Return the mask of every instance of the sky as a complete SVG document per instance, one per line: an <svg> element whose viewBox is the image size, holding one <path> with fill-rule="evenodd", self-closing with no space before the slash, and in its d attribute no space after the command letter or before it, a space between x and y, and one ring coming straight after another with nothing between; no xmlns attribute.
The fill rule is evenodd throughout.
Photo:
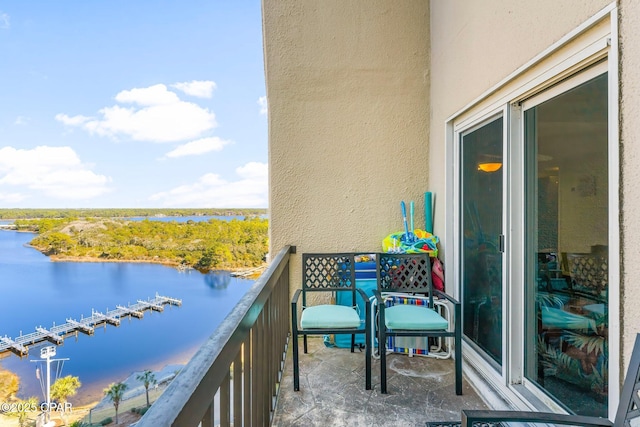
<svg viewBox="0 0 640 427"><path fill-rule="evenodd" d="M219 208L268 207L267 164L267 112L264 75L260 0L93 0L0 0L0 208L150 208L179 207Z"/></svg>

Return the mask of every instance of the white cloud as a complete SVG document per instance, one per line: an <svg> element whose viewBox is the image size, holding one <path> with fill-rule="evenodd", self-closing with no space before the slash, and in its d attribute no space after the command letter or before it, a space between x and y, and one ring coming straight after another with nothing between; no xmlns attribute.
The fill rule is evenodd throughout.
<svg viewBox="0 0 640 427"><path fill-rule="evenodd" d="M165 155L165 157L173 158L194 155L198 155L213 151L218 151L222 150L224 146L232 143L232 141L227 140L223 140L217 137L210 137L196 140L179 146Z"/></svg>
<svg viewBox="0 0 640 427"><path fill-rule="evenodd" d="M25 125L29 122L29 118L27 117L21 116L17 116L14 122L15 125Z"/></svg>
<svg viewBox="0 0 640 427"><path fill-rule="evenodd" d="M216 83L212 81L198 81L194 80L190 82L175 83L171 86L183 92L188 95L201 98L212 98L213 92L217 87Z"/></svg>
<svg viewBox="0 0 640 427"><path fill-rule="evenodd" d="M254 162L250 162L245 165L237 168L236 173L240 176L244 178L253 179L268 179L268 165L265 163Z"/></svg>
<svg viewBox="0 0 640 427"><path fill-rule="evenodd" d="M173 92L168 91L166 86L162 84L158 84L145 88L135 88L131 90L122 91L116 95L115 100L121 103L132 103L144 106L149 106L171 104L180 102L179 97Z"/></svg>
<svg viewBox="0 0 640 427"><path fill-rule="evenodd" d="M260 96L257 102L260 107L260 114L262 115L266 115L268 112L267 96L263 96L261 98Z"/></svg>
<svg viewBox="0 0 640 427"><path fill-rule="evenodd" d="M111 190L107 187L111 178L92 172L86 164L82 163L73 149L69 147L61 147L39 146L30 150L7 147L0 148L0 189L11 186L36 191L45 196L60 199L87 199L99 196ZM4 197L24 197L14 193L0 193L0 200Z"/></svg>
<svg viewBox="0 0 640 427"><path fill-rule="evenodd" d="M222 178L217 174L209 173L204 175L194 184L180 186L170 190L152 195L149 199L153 201L158 201L167 207L225 207L229 208L268 207L268 173L267 164L255 162L251 162L235 170L241 179L234 181L228 181Z"/></svg>
<svg viewBox="0 0 640 427"><path fill-rule="evenodd" d="M10 27L10 16L6 13L0 11L0 29L9 29Z"/></svg>
<svg viewBox="0 0 640 427"><path fill-rule="evenodd" d="M123 136L139 141L164 142L182 141L199 137L205 132L217 126L214 113L194 103L182 101L174 92L168 91L165 85L160 84L145 88L136 88L118 93L115 99L120 103L135 105L128 107L117 105L103 108L99 112L99 117L71 116L64 114L56 114L56 119L68 126L80 127L90 133L102 136L115 137Z"/></svg>
<svg viewBox="0 0 640 427"><path fill-rule="evenodd" d="M71 126L79 126L91 120L91 118L79 115L72 117L65 114L60 113L55 116L55 119L61 122L66 125Z"/></svg>

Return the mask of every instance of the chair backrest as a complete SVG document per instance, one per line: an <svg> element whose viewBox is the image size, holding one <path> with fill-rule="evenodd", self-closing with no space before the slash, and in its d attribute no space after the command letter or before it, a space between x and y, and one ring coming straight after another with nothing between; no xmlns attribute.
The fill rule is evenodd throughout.
<svg viewBox="0 0 640 427"><path fill-rule="evenodd" d="M599 296L602 291L607 289L608 277L608 260L607 255L588 253L589 254L567 253L567 258L570 276L571 276L572 284L580 290Z"/></svg>
<svg viewBox="0 0 640 427"><path fill-rule="evenodd" d="M429 298L429 307L433 308L433 297L432 268L429 255L425 253L407 254L402 254L380 253L377 257L377 270L378 290L381 292L392 292L428 294Z"/></svg>
<svg viewBox="0 0 640 427"><path fill-rule="evenodd" d="M329 253L325 254L305 253L302 260L303 277L302 284L303 291L321 291L342 290L351 289L355 291L356 287L355 272L355 253Z"/></svg>
<svg viewBox="0 0 640 427"><path fill-rule="evenodd" d="M614 426L621 426L637 425L640 420L640 334L637 334L631 358L625 379L616 415L614 422Z"/></svg>

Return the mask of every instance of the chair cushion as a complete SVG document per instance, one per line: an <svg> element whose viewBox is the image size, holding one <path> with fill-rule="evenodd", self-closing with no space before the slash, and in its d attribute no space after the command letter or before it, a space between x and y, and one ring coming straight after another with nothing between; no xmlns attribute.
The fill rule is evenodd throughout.
<svg viewBox="0 0 640 427"><path fill-rule="evenodd" d="M385 309L385 324L388 329L395 330L446 330L449 322L429 307L404 304L399 304Z"/></svg>
<svg viewBox="0 0 640 427"><path fill-rule="evenodd" d="M556 308L543 306L541 309L542 324L544 328L573 329L586 330L590 329L596 332L596 323L594 319L582 315L576 314Z"/></svg>
<svg viewBox="0 0 640 427"><path fill-rule="evenodd" d="M360 318L356 310L351 307L336 305L318 305L308 307L303 310L300 321L300 325L302 329L346 328L356 328L360 326L361 322Z"/></svg>

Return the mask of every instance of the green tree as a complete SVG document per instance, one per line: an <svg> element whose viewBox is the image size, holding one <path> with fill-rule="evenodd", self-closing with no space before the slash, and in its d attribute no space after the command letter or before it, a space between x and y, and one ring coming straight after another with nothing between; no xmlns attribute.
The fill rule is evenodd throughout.
<svg viewBox="0 0 640 427"><path fill-rule="evenodd" d="M57 379L51 387L51 397L56 400L65 405L69 397L76 395L78 389L81 385L79 378L74 376L69 375L64 377ZM66 416L63 411L63 419L66 425Z"/></svg>
<svg viewBox="0 0 640 427"><path fill-rule="evenodd" d="M115 410L115 423L119 425L118 414L118 410L121 399L122 400L124 393L127 388L126 384L120 382L118 383L113 383L109 385L109 387L104 390L105 395L113 402Z"/></svg>
<svg viewBox="0 0 640 427"><path fill-rule="evenodd" d="M0 369L0 401L4 402L9 400L14 394L18 392L19 387L19 383L18 376L11 372Z"/></svg>
<svg viewBox="0 0 640 427"><path fill-rule="evenodd" d="M136 376L137 380L142 382L145 388L146 394L146 402L148 408L150 406L149 397L149 386L152 385L157 384L157 381L153 372L149 370L145 370L144 372Z"/></svg>
<svg viewBox="0 0 640 427"><path fill-rule="evenodd" d="M66 252L73 247L74 241L69 235L59 232L53 232L46 235L47 254L55 255Z"/></svg>

